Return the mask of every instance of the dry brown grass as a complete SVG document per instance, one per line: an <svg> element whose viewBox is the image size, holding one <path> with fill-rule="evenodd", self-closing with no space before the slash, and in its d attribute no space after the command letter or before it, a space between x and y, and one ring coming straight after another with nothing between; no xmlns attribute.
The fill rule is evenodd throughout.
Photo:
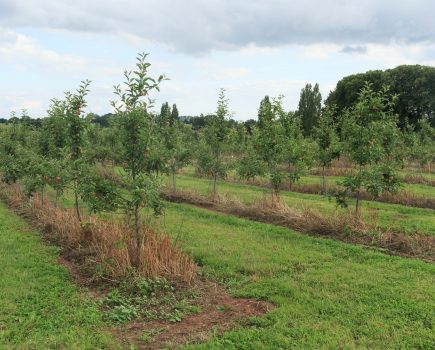
<svg viewBox="0 0 435 350"><path fill-rule="evenodd" d="M344 214L335 214L331 216L324 216L312 209L313 208L304 207L298 210L289 207L281 201L264 197L255 201L252 205L247 205L241 202L236 198L227 193L223 194L204 196L199 194L193 190L179 190L177 191L168 191L164 193L165 198L174 202L179 202L188 203L204 207L258 221L274 224L291 228L301 232L323 235L330 235L334 236L348 232L348 228L353 228L354 231L360 231L364 228L374 228L361 220L350 220L351 215L349 211Z"/></svg>
<svg viewBox="0 0 435 350"><path fill-rule="evenodd" d="M108 165L104 165L100 163L97 163L94 168L95 173L101 177L101 178L109 180L113 183L117 184L118 186L122 184L122 180L119 174L115 172L114 168L113 167Z"/></svg>
<svg viewBox="0 0 435 350"><path fill-rule="evenodd" d="M405 169L415 174L408 174L402 177L402 181L406 183L415 184L420 184L424 185L435 186L435 181L423 175L422 172L426 173L430 173L434 174L435 170L431 163L429 163L422 167L417 163L411 161L407 161L405 167ZM340 157L342 158L333 160L331 166L325 169L325 176L347 176L351 175L354 171L354 167L351 162L344 157ZM322 167L314 167L308 172L312 175L316 175L321 176L322 172Z"/></svg>
<svg viewBox="0 0 435 350"><path fill-rule="evenodd" d="M435 179L431 179L422 175L416 174L406 174L402 179L403 182L411 184L419 184L429 186L435 187Z"/></svg>
<svg viewBox="0 0 435 350"><path fill-rule="evenodd" d="M199 206L253 220L285 227L309 234L331 237L345 242L379 247L395 254L417 257L431 261L435 261L435 237L421 234L409 235L382 229L377 225L377 212L373 210L367 212L364 219L355 217L354 213L350 211L337 211L330 215L324 215L311 208L306 207L296 210L279 201L263 198L250 205L245 205L230 195L208 196L202 196L192 190L174 191L165 192L165 197L171 201L188 203Z"/></svg>
<svg viewBox="0 0 435 350"><path fill-rule="evenodd" d="M350 168L342 168L328 167L330 168L325 168L325 176L350 176L355 172ZM321 176L323 170L319 167L313 167L309 172L310 175L314 175Z"/></svg>
<svg viewBox="0 0 435 350"><path fill-rule="evenodd" d="M419 163L419 162L412 159L408 159L406 162L406 169L410 170L416 173L435 173L435 167L433 166L433 162L429 161L423 165Z"/></svg>
<svg viewBox="0 0 435 350"><path fill-rule="evenodd" d="M265 222L272 221L272 223L291 228L301 232L309 233L326 236L335 236L348 235L349 233L358 234L367 234L377 229L375 215L371 216L371 220L355 219L354 215L349 211L340 212L335 212L331 215L327 216L323 215L311 208L307 207L302 207L299 211L289 207L284 202L275 202L269 199L263 198L253 203L253 205L246 208L245 213L250 216L258 216Z"/></svg>
<svg viewBox="0 0 435 350"><path fill-rule="evenodd" d="M0 190L3 198L11 208L31 221L32 225L44 233L47 238L54 241L62 247L65 254L77 261L97 276L116 280L134 274L146 277L152 277L159 276L174 280L191 283L194 279L196 274L196 267L194 263L179 247L174 245L168 236L162 232L155 232L148 227L144 233L146 239L141 252L141 261L138 267L135 263L137 261L134 234L131 228L124 222L102 220L94 216L90 216L84 219L84 223L80 223L72 209L64 209L53 206L51 202L45 199L43 204L37 194L31 200L25 196L18 185L8 185L2 184Z"/></svg>
<svg viewBox="0 0 435 350"><path fill-rule="evenodd" d="M328 176L347 176L352 175L354 166L353 166L352 162L348 161L345 157L341 157L340 159L334 159L332 162L330 167L326 168L325 169L325 175ZM319 175L319 177L322 173L322 168L320 167L315 167L310 170L310 174L313 175Z"/></svg>
<svg viewBox="0 0 435 350"><path fill-rule="evenodd" d="M388 193L387 192L383 194L376 200L382 202L403 205L413 207L426 208L435 209L435 198L425 197L417 195L409 191L403 190L405 191L400 191L396 194ZM370 194L366 193L365 199L371 199Z"/></svg>
<svg viewBox="0 0 435 350"><path fill-rule="evenodd" d="M103 265L104 270L108 271L110 276L120 277L124 276L134 271L140 275L149 277L162 276L172 280L181 280L185 282L191 282L195 276L196 268L192 260L178 247L173 245L169 237L165 234L161 232L156 232L148 228L144 234L145 238L145 242L142 246L141 257L141 262L139 266L135 266L135 262L137 261L134 236L133 232L127 224L120 222L111 222L98 220L94 217L87 230L90 236L90 241L99 265Z"/></svg>

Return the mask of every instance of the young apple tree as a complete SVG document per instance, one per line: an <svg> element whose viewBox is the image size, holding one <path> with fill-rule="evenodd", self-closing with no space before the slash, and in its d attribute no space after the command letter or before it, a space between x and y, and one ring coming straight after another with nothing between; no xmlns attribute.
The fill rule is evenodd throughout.
<svg viewBox="0 0 435 350"><path fill-rule="evenodd" d="M313 130L313 137L317 145L317 151L315 157L322 167L321 182L321 188L322 194L327 194L327 186L326 182L325 169L330 167L332 161L340 155L340 147L339 138L336 131L336 127L334 124L335 106L328 106L323 109L316 125Z"/></svg>
<svg viewBox="0 0 435 350"><path fill-rule="evenodd" d="M224 148L228 140L229 132L230 130L228 121L230 116L228 105L228 100L225 95L225 90L221 88L219 95L216 114L209 117L201 140L198 158L198 167L200 173L210 176L213 181L213 194L216 194L217 178L225 178L229 169L229 164L224 158Z"/></svg>
<svg viewBox="0 0 435 350"><path fill-rule="evenodd" d="M162 111L159 120L159 130L161 138L163 157L165 161L165 170L170 176L172 180L172 190L176 191L176 177L177 171L189 163L191 155L190 149L187 148L183 138L184 136L183 130L184 126L178 119L178 111L176 111L176 115L170 111L169 105L167 103L162 106ZM175 104L173 108L177 108Z"/></svg>
<svg viewBox="0 0 435 350"><path fill-rule="evenodd" d="M151 210L157 215L161 213L162 207L159 190L160 182L157 176L147 168L148 158L155 141L156 124L152 114L148 111L153 104L153 100L149 96L151 92L155 90L159 91L159 85L166 78L162 74L156 79L150 77L148 72L150 65L146 60L148 54L142 53L137 56L136 70L124 72L125 81L122 86L115 86L115 93L120 100L111 102L115 110L120 140L122 147L122 164L124 176L122 186L127 193L120 199L128 215L133 218L132 225L135 233L137 265L141 260L141 251L145 237L145 233L143 225L143 212Z"/></svg>
<svg viewBox="0 0 435 350"><path fill-rule="evenodd" d="M244 178L253 178L257 176L266 175L269 177L272 190L272 201L278 200L279 191L286 174L280 167L285 160L285 134L283 125L280 121L282 114L281 99L279 98L271 101L267 95L261 102L258 114L258 127L253 127L250 143L246 156L239 161L238 174Z"/></svg>
<svg viewBox="0 0 435 350"><path fill-rule="evenodd" d="M396 172L400 158L395 151L401 136L397 126L397 116L393 113L393 109L396 97L389 94L387 87L378 92L373 91L370 84L366 83L361 91L357 102L354 107L347 111L344 116L342 128L343 150L350 160L354 162L357 168L355 174L346 178L343 183L347 192L353 192L356 197L356 206L355 210L356 216L360 216L360 210L361 200L360 195L363 188L375 198L384 192L396 192L399 186L399 179Z"/></svg>
<svg viewBox="0 0 435 350"><path fill-rule="evenodd" d="M85 134L88 127L88 121L84 117L84 112L83 110L87 105L85 98L89 92L88 88L90 84L90 80L84 80L75 93L67 92L65 94L65 100L57 106L63 110L67 126L67 143L69 151L69 155L72 185L74 196L74 207L78 218L81 222L81 217L79 205L79 186L83 169L86 165L83 158L83 148L85 144Z"/></svg>
<svg viewBox="0 0 435 350"><path fill-rule="evenodd" d="M282 107L281 98L280 98L274 102L275 111L282 126L284 135L283 143L284 151L284 163L288 165L287 175L286 177L290 187L298 180L303 172L312 165L314 148L313 143L310 139L304 138L302 130L302 121L300 116L291 112L285 112Z"/></svg>
<svg viewBox="0 0 435 350"><path fill-rule="evenodd" d="M435 159L435 128L431 126L430 122L428 118L421 118L417 123L417 130L416 134L417 138L416 147L416 157L419 162L419 168L422 172L423 167L427 166L430 173L432 163Z"/></svg>

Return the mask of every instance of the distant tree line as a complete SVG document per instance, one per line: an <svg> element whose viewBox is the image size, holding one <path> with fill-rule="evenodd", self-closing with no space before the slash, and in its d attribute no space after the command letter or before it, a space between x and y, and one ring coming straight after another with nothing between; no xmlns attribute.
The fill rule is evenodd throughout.
<svg viewBox="0 0 435 350"><path fill-rule="evenodd" d="M357 102L360 93L366 82L370 83L373 91L379 92L387 85L391 94L397 96L393 112L399 116L398 124L401 129L406 128L407 124L418 128L418 121L423 118L427 119L431 125L435 127L435 67L416 65L402 65L393 69L383 70L376 70L350 75L343 78L337 83L336 88L332 91L324 102L325 106L334 109L334 118L339 119L343 112L353 107ZM312 135L313 129L318 123L321 114L322 104L322 98L318 84L307 84L301 91L297 110L293 112L301 118L303 132L306 137ZM171 108L167 102L162 105L161 114L169 113L172 119L178 119L182 124L191 125L193 130L199 130L205 127L212 115L186 116L179 115L177 105L173 104ZM15 123L25 123L37 127L42 127L42 118L31 119L24 110L21 117L17 117L14 113L9 119L0 118L0 124ZM101 115L90 113L88 117L92 123L104 127L109 127L113 112ZM241 122L251 135L252 127L258 125L254 118ZM239 122L229 119L230 126L234 127Z"/></svg>
<svg viewBox="0 0 435 350"><path fill-rule="evenodd" d="M381 91L384 86L388 86L391 94L397 95L397 99L393 111L399 115L399 125L402 129L407 123L416 126L421 118L427 118L433 127L435 124L435 67L416 65L402 65L392 69L367 71L369 72L350 75L345 77L338 82L335 90L331 92L325 102L329 106L335 105L337 107L336 114L337 118L345 109L348 109L355 105L359 97L360 92L366 82L371 83L372 89L377 92Z"/></svg>

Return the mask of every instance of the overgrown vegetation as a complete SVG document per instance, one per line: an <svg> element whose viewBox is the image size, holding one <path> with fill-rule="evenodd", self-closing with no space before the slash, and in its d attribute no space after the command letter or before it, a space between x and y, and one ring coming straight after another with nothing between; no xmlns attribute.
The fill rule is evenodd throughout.
<svg viewBox="0 0 435 350"><path fill-rule="evenodd" d="M188 291L184 293L176 290L165 278L155 278L145 279L143 278L135 281L127 279L117 288L111 290L101 301L107 319L118 324L126 323L133 320L140 319L148 321L155 320L161 320L173 323L180 322L186 313L198 313L200 308L191 304L192 297Z"/></svg>

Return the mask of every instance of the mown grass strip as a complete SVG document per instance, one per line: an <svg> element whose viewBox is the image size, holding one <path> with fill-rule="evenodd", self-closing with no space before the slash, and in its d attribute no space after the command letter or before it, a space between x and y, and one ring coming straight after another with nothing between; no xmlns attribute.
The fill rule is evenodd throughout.
<svg viewBox="0 0 435 350"><path fill-rule="evenodd" d="M0 202L0 349L115 349L119 348L107 332L96 304L73 285L66 269L57 263L58 255L58 248L45 245L41 240L40 236L31 231L24 221L16 215L5 208L4 204Z"/></svg>
<svg viewBox="0 0 435 350"><path fill-rule="evenodd" d="M337 241L304 236L290 230L237 218L185 205L169 204L165 221L165 229L191 253L199 264L203 265L204 272L225 283L235 295L268 300L276 304L277 308L265 317L247 320L243 328L215 338L209 343L187 347L193 349L429 349L435 344L433 329L435 323L435 265L416 260L390 256L359 246L345 244Z"/></svg>
<svg viewBox="0 0 435 350"><path fill-rule="evenodd" d="M363 201L362 206L378 216L379 226L385 228L390 228L398 232L405 233L426 233L435 235L435 210L429 209L408 207L403 205L391 204L376 202ZM287 191L281 191L280 198L290 207L300 208L304 206L312 208L326 215L333 213L337 208L334 200L324 196L298 193ZM270 196L270 191L261 187L220 181L218 185L218 190L220 193L229 192L245 204L249 204L264 196ZM210 180L203 178L198 178L180 174L177 178L177 186L181 189L195 189L201 194L207 194L210 190ZM350 198L349 203L350 206L354 205L354 200Z"/></svg>
<svg viewBox="0 0 435 350"><path fill-rule="evenodd" d="M409 257L419 258L429 262L435 262L435 235L410 235L393 232L379 228L376 223L368 223L356 218L352 212L340 213L336 215L326 216L309 209L298 210L294 208L290 208L285 204L262 200L251 205L246 205L237 200L223 196L207 196L199 195L193 191L170 191L164 192L164 197L171 202L189 204L246 219L288 228L306 234L331 238L352 244L359 244L367 246L381 248L385 253Z"/></svg>

